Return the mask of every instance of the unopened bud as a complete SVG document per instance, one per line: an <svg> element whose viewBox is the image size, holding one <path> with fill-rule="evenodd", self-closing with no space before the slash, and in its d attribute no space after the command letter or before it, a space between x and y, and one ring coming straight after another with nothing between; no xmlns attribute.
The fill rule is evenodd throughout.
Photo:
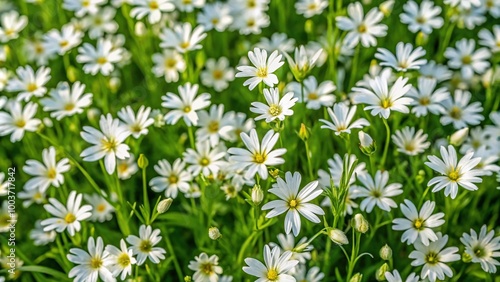
<svg viewBox="0 0 500 282"><path fill-rule="evenodd" d="M348 239L344 232L341 230L333 228L332 228L328 230L328 235L331 240L335 243L339 245L344 245L349 243Z"/></svg>
<svg viewBox="0 0 500 282"><path fill-rule="evenodd" d="M87 118L90 120L96 120L97 118L100 114L101 113L99 109L97 108L89 108L91 109L87 110Z"/></svg>
<svg viewBox="0 0 500 282"><path fill-rule="evenodd" d="M134 30L136 36L140 37L145 35L147 30L147 29L144 23L140 21L136 22Z"/></svg>
<svg viewBox="0 0 500 282"><path fill-rule="evenodd" d="M307 141L310 136L310 134L309 130L305 125L304 123L301 123L300 129L298 134L299 136L304 142Z"/></svg>
<svg viewBox="0 0 500 282"><path fill-rule="evenodd" d="M137 163L139 167L139 168L144 169L148 166L149 162L147 158L143 155L145 154L140 154L139 158L138 159Z"/></svg>
<svg viewBox="0 0 500 282"><path fill-rule="evenodd" d="M392 257L392 249L386 244L380 249L379 253L380 257L384 260L390 260Z"/></svg>
<svg viewBox="0 0 500 282"><path fill-rule="evenodd" d="M396 0L389 0L380 4L379 7L380 11L384 14L385 17L388 17L391 13L393 9L395 1Z"/></svg>
<svg viewBox="0 0 500 282"><path fill-rule="evenodd" d="M416 39L416 45L418 46L422 46L427 44L429 37L427 34L421 31L417 34Z"/></svg>
<svg viewBox="0 0 500 282"><path fill-rule="evenodd" d="M359 147L363 153L369 156L374 153L376 149L376 145L371 136L366 133L362 132L364 131L359 131L358 136L358 137L360 141Z"/></svg>
<svg viewBox="0 0 500 282"><path fill-rule="evenodd" d="M469 128L467 127L462 129L461 129L452 134L450 138L450 144L454 146L459 146L467 139L469 131Z"/></svg>
<svg viewBox="0 0 500 282"><path fill-rule="evenodd" d="M66 73L68 80L72 83L76 81L78 77L78 72L76 68L72 66L69 66L67 69Z"/></svg>
<svg viewBox="0 0 500 282"><path fill-rule="evenodd" d="M304 27L305 32L309 34L312 34L314 31L314 23L311 19L307 19L309 20L306 20Z"/></svg>
<svg viewBox="0 0 500 282"><path fill-rule="evenodd" d="M353 222L354 227L356 231L361 233L365 233L367 232L369 228L369 224L367 220L363 217L363 215L358 213L358 214L355 215Z"/></svg>
<svg viewBox="0 0 500 282"><path fill-rule="evenodd" d="M252 188L251 195L252 201L255 205L259 205L262 201L264 196L262 189L257 185L256 185Z"/></svg>
<svg viewBox="0 0 500 282"><path fill-rule="evenodd" d="M386 263L385 263L377 270L376 275L376 280L379 281L384 281L386 280L385 275L385 273L389 271L390 269L389 265Z"/></svg>
<svg viewBox="0 0 500 282"><path fill-rule="evenodd" d="M293 249L293 252L300 253L304 252L309 246L309 243L307 242L304 243L298 246Z"/></svg>
<svg viewBox="0 0 500 282"><path fill-rule="evenodd" d="M112 93L116 93L119 89L121 85L121 79L118 77L111 77L109 80L109 87Z"/></svg>
<svg viewBox="0 0 500 282"><path fill-rule="evenodd" d="M47 117L45 117L44 119L43 117L43 122L46 127L52 127L53 125L53 123L51 119Z"/></svg>
<svg viewBox="0 0 500 282"><path fill-rule="evenodd" d="M209 238L213 240L216 240L222 237L222 235L217 227L210 227L208 231Z"/></svg>
<svg viewBox="0 0 500 282"><path fill-rule="evenodd" d="M166 212L170 207L173 201L173 199L172 198L168 198L159 202L158 207L157 205L157 210L158 214L162 214Z"/></svg>
<svg viewBox="0 0 500 282"><path fill-rule="evenodd" d="M467 253L464 251L462 254L461 258L464 263L470 263L472 260L472 256Z"/></svg>
<svg viewBox="0 0 500 282"><path fill-rule="evenodd" d="M184 282L191 282L192 280L191 276L185 276L184 278Z"/></svg>
<svg viewBox="0 0 500 282"><path fill-rule="evenodd" d="M279 169L271 169L270 168L269 173L271 176L271 177L275 179L279 177L279 171L280 173Z"/></svg>
<svg viewBox="0 0 500 282"><path fill-rule="evenodd" d="M361 282L363 277L364 276L360 273L355 273L357 274L353 275L349 282Z"/></svg>

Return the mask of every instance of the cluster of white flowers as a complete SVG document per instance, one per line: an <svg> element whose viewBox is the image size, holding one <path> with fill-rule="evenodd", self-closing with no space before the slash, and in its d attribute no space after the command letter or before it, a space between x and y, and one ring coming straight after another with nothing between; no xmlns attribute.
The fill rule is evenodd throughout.
<svg viewBox="0 0 500 282"><path fill-rule="evenodd" d="M342 1L300 0L291 3L281 0L239 0L217 1L193 0L69 0L59 1L0 1L0 156L6 159L4 166L19 167L21 212L13 213L4 198L11 194L13 176L0 171L0 233L8 232L11 220L30 224L29 243L19 243L24 252L31 245L53 247L46 255L28 252L22 259L41 266L32 268L34 275L20 271L8 274L12 280L24 275L36 280L45 275L58 276L60 269L73 281L162 281L166 278L187 281L277 281L361 281L364 275L375 275L378 281L439 281L455 278L464 281L496 273L500 255L500 237L496 228L500 175L500 23L500 0L393 1L355 1L344 6ZM359 266L360 258L372 251L380 239L398 249L393 261L391 248L382 248L380 257L387 262L376 270ZM452 263L479 263L478 267L454 271ZM0 247L0 264L7 258ZM479 267L488 274L478 274Z"/></svg>

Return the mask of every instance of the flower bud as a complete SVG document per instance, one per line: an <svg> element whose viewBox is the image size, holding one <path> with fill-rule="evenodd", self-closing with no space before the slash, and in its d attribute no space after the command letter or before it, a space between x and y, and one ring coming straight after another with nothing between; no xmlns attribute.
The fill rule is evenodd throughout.
<svg viewBox="0 0 500 282"><path fill-rule="evenodd" d="M388 264L386 263L385 263L377 270L376 275L376 280L379 281L384 281L386 280L385 275L385 273L389 271L390 269Z"/></svg>
<svg viewBox="0 0 500 282"><path fill-rule="evenodd" d="M139 168L144 169L148 166L149 162L147 158L143 155L145 154L140 154L139 158L138 159L137 163L139 167Z"/></svg>
<svg viewBox="0 0 500 282"><path fill-rule="evenodd" d="M380 4L379 7L380 11L384 14L385 17L388 17L391 13L393 9L395 1L396 0L389 0Z"/></svg>
<svg viewBox="0 0 500 282"><path fill-rule="evenodd" d="M473 260L472 259L471 255L470 255L464 251L462 254L461 258L464 263L469 263Z"/></svg>
<svg viewBox="0 0 500 282"><path fill-rule="evenodd" d="M452 134L450 138L450 144L454 146L459 146L467 139L469 131L469 128L467 127L462 129L461 129Z"/></svg>
<svg viewBox="0 0 500 282"><path fill-rule="evenodd" d="M349 282L361 282L363 277L364 276L360 273L355 273L357 274L353 275Z"/></svg>
<svg viewBox="0 0 500 282"><path fill-rule="evenodd" d="M209 234L210 239L215 240L216 240L222 237L222 235L217 227L210 227L208 231L208 236Z"/></svg>
<svg viewBox="0 0 500 282"><path fill-rule="evenodd" d="M158 214L162 214L166 212L170 207L173 201L173 199L172 198L168 198L159 202L158 207L157 205L157 210Z"/></svg>
<svg viewBox="0 0 500 282"><path fill-rule="evenodd" d="M116 93L119 89L121 85L121 79L118 77L111 77L109 80L109 87L112 93Z"/></svg>
<svg viewBox="0 0 500 282"><path fill-rule="evenodd" d="M367 232L369 228L369 224L367 220L363 217L363 215L358 213L358 214L355 215L353 222L354 227L356 231L361 233L365 233Z"/></svg>
<svg viewBox="0 0 500 282"><path fill-rule="evenodd" d="M339 245L344 245L349 243L348 239L344 232L341 230L333 228L331 228L327 231L330 239L335 243Z"/></svg>
<svg viewBox="0 0 500 282"><path fill-rule="evenodd" d="M417 35L416 38L416 45L419 46L423 46L427 44L429 37L426 33L420 31Z"/></svg>
<svg viewBox="0 0 500 282"><path fill-rule="evenodd" d="M101 113L99 109L94 107L95 108L91 108L87 110L87 118L90 120L97 120L97 119L100 114Z"/></svg>
<svg viewBox="0 0 500 282"><path fill-rule="evenodd" d="M271 176L271 177L275 179L279 177L279 171L280 173L279 169L271 169L270 168L269 173Z"/></svg>
<svg viewBox="0 0 500 282"><path fill-rule="evenodd" d="M358 136L358 137L360 141L359 147L363 153L369 156L375 152L376 148L375 142L373 140L370 135L367 134L362 131L359 131Z"/></svg>
<svg viewBox="0 0 500 282"><path fill-rule="evenodd" d="M45 126L51 128L49 127L53 127L53 122L50 118L46 117L44 118L42 119L44 120L42 120Z"/></svg>
<svg viewBox="0 0 500 282"><path fill-rule="evenodd" d="M386 244L380 249L379 253L380 257L384 260L390 260L392 257L392 249Z"/></svg>
<svg viewBox="0 0 500 282"><path fill-rule="evenodd" d="M134 28L134 32L136 36L140 37L145 35L147 31L147 29L144 23L140 21L137 21Z"/></svg>
<svg viewBox="0 0 500 282"><path fill-rule="evenodd" d="M310 134L309 129L304 125L306 124L301 123L300 129L298 134L299 136L304 142L307 141L310 136Z"/></svg>
<svg viewBox="0 0 500 282"><path fill-rule="evenodd" d="M263 192L259 185L254 185L253 189L252 187L251 195L252 201L255 205L259 205L262 201L264 196Z"/></svg>
<svg viewBox="0 0 500 282"><path fill-rule="evenodd" d="M309 34L312 34L314 31L314 23L311 19L307 19L309 20L306 20L304 27L305 32Z"/></svg>
<svg viewBox="0 0 500 282"><path fill-rule="evenodd" d="M185 276L184 278L184 282L191 282L192 280L191 276Z"/></svg>
<svg viewBox="0 0 500 282"><path fill-rule="evenodd" d="M70 65L67 69L66 74L69 81L73 83L74 82L77 80L78 76L78 72L76 68Z"/></svg>

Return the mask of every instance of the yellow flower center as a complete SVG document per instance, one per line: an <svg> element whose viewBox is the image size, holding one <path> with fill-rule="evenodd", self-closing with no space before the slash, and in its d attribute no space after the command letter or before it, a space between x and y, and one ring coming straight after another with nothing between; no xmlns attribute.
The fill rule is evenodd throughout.
<svg viewBox="0 0 500 282"><path fill-rule="evenodd" d="M254 0L251 0L247 1L247 6L248 8L252 8L256 7L256 1Z"/></svg>
<svg viewBox="0 0 500 282"><path fill-rule="evenodd" d="M209 275L213 273L213 268L211 263L205 263L200 265L200 269L204 274Z"/></svg>
<svg viewBox="0 0 500 282"><path fill-rule="evenodd" d="M214 70L212 74L214 79L219 80L223 78L223 72L220 70Z"/></svg>
<svg viewBox="0 0 500 282"><path fill-rule="evenodd" d="M27 124L26 123L24 119L17 119L19 120L15 121L14 125L15 123L15 127L16 126L20 128L25 128L23 127Z"/></svg>
<svg viewBox="0 0 500 282"><path fill-rule="evenodd" d="M81 2L83 7L88 7L90 5L90 1L88 0L84 0Z"/></svg>
<svg viewBox="0 0 500 282"><path fill-rule="evenodd" d="M92 257L90 261L90 265L92 269L100 269L103 263L103 262L100 258L96 257Z"/></svg>
<svg viewBox="0 0 500 282"><path fill-rule="evenodd" d="M420 105L425 106L430 104L430 100L429 97L422 97L419 101Z"/></svg>
<svg viewBox="0 0 500 282"><path fill-rule="evenodd" d="M128 164L126 163L123 163L119 164L117 168L120 173L125 173L128 169Z"/></svg>
<svg viewBox="0 0 500 282"><path fill-rule="evenodd" d="M248 27L252 27L255 26L255 20L254 19L251 19L247 20L247 25Z"/></svg>
<svg viewBox="0 0 500 282"><path fill-rule="evenodd" d="M11 223L9 222L11 218L9 215L9 214L1 214L0 217L0 227L4 227L9 225Z"/></svg>
<svg viewBox="0 0 500 282"><path fill-rule="evenodd" d="M268 74L267 67L260 67L258 68L256 73L257 77L263 78L267 77Z"/></svg>
<svg viewBox="0 0 500 282"><path fill-rule="evenodd" d="M150 240L142 240L139 245L139 250L144 253L147 253L151 252L153 246Z"/></svg>
<svg viewBox="0 0 500 282"><path fill-rule="evenodd" d="M36 83L29 83L26 88L26 89L28 92L32 92L38 89L38 87Z"/></svg>
<svg viewBox="0 0 500 282"><path fill-rule="evenodd" d="M418 16L416 19L417 23L422 24L424 24L426 21L425 17L421 16Z"/></svg>
<svg viewBox="0 0 500 282"><path fill-rule="evenodd" d="M119 265L123 268L124 268L130 265L130 258L128 254L126 253L122 253L118 256L117 261L118 265Z"/></svg>
<svg viewBox="0 0 500 282"><path fill-rule="evenodd" d="M383 99L382 100L380 106L385 109L390 108L392 105L392 103L390 99L386 98L385 98Z"/></svg>
<svg viewBox="0 0 500 282"><path fill-rule="evenodd" d="M415 150L415 146L411 141L410 143L406 143L405 146L405 150L409 152L411 152Z"/></svg>
<svg viewBox="0 0 500 282"><path fill-rule="evenodd" d="M138 124L133 124L131 127L131 131L135 133L138 133L142 131L142 127Z"/></svg>
<svg viewBox="0 0 500 282"><path fill-rule="evenodd" d="M268 280L272 281L276 281L278 278L278 272L274 269L270 269L267 273L266 277L267 277Z"/></svg>
<svg viewBox="0 0 500 282"><path fill-rule="evenodd" d="M107 63L108 60L104 57L100 57L97 59L97 63L101 65L102 65L106 63Z"/></svg>
<svg viewBox="0 0 500 282"><path fill-rule="evenodd" d="M183 49L187 49L189 47L190 43L188 42L182 42L180 45L181 48Z"/></svg>
<svg viewBox="0 0 500 282"><path fill-rule="evenodd" d="M109 140L106 138L105 138L101 141L103 149L106 151L113 151L117 148L118 144L114 138L110 138Z"/></svg>
<svg viewBox="0 0 500 282"><path fill-rule="evenodd" d="M70 111L74 109L75 107L75 105L74 104L70 102L71 103L67 103L64 107L65 112L66 111Z"/></svg>
<svg viewBox="0 0 500 282"><path fill-rule="evenodd" d="M47 178L52 179L54 179L56 177L57 173L57 172L54 168L50 168L49 170L48 168L47 174Z"/></svg>
<svg viewBox="0 0 500 282"><path fill-rule="evenodd" d="M491 8L494 6L494 1L492 0L487 0L486 3L486 7L490 9Z"/></svg>
<svg viewBox="0 0 500 282"><path fill-rule="evenodd" d="M313 11L317 9L317 5L314 3L312 3L308 5L307 9Z"/></svg>
<svg viewBox="0 0 500 282"><path fill-rule="evenodd" d="M103 212L104 212L106 207L104 203L101 203L97 205L96 208L97 211L102 213Z"/></svg>
<svg viewBox="0 0 500 282"><path fill-rule="evenodd" d="M154 1L154 0L150 2L149 5L149 6L151 10L155 10L159 8L159 6L157 2L158 1Z"/></svg>
<svg viewBox="0 0 500 282"><path fill-rule="evenodd" d="M262 154L258 153L255 153L253 157L254 157L254 162L260 164L265 162L266 158L266 156Z"/></svg>
<svg viewBox="0 0 500 282"><path fill-rule="evenodd" d="M212 17L211 22L213 25L217 25L219 23L219 19L217 18L213 18Z"/></svg>
<svg viewBox="0 0 500 282"><path fill-rule="evenodd" d="M486 253L485 249L479 246L475 246L477 247L474 247L473 251L476 256L476 257L480 258L485 257Z"/></svg>
<svg viewBox="0 0 500 282"><path fill-rule="evenodd" d="M39 54L43 53L44 49L42 44L36 44L34 49L35 51L35 53Z"/></svg>
<svg viewBox="0 0 500 282"><path fill-rule="evenodd" d="M177 61L176 60L172 58L169 58L165 60L164 63L165 68L170 69L175 67L177 63Z"/></svg>
<svg viewBox="0 0 500 282"><path fill-rule="evenodd" d="M59 46L62 48L64 48L68 46L69 44L69 42L67 40L63 40L59 42Z"/></svg>
<svg viewBox="0 0 500 282"><path fill-rule="evenodd" d="M414 225L415 229L420 230L422 228L424 221L421 219L419 218L414 221Z"/></svg>
<svg viewBox="0 0 500 282"><path fill-rule="evenodd" d="M192 3L192 0L182 0L182 2L184 5L188 5Z"/></svg>
<svg viewBox="0 0 500 282"><path fill-rule="evenodd" d="M295 199L291 199L293 200L290 200L288 204L289 208L293 209L297 207L298 205L298 201Z"/></svg>
<svg viewBox="0 0 500 282"><path fill-rule="evenodd" d="M472 61L472 57L469 55L465 55L467 56L463 56L462 59L462 63L468 65L466 64L470 64Z"/></svg>
<svg viewBox="0 0 500 282"><path fill-rule="evenodd" d="M372 190L371 193L372 197L376 198L380 198L382 194L381 193L380 191L376 190Z"/></svg>
<svg viewBox="0 0 500 282"><path fill-rule="evenodd" d="M452 171L448 173L448 178L453 181L457 181L458 180L460 176L458 171L455 169L452 170Z"/></svg>
<svg viewBox="0 0 500 282"><path fill-rule="evenodd" d="M317 100L319 97L317 93L311 92L313 93L309 93L308 95L308 99L311 100Z"/></svg>
<svg viewBox="0 0 500 282"><path fill-rule="evenodd" d="M358 32L361 33L365 33L367 30L367 28L365 24L363 23L361 23L358 27Z"/></svg>
<svg viewBox="0 0 500 282"><path fill-rule="evenodd" d="M178 182L179 178L176 176L178 175L172 174L168 177L168 180L170 184L174 184Z"/></svg>
<svg viewBox="0 0 500 282"><path fill-rule="evenodd" d="M398 65L399 67L404 69L408 68L409 65L407 61L401 61L403 62L399 62Z"/></svg>
<svg viewBox="0 0 500 282"><path fill-rule="evenodd" d="M213 121L208 124L208 131L211 133L217 133L219 129L219 122L215 121Z"/></svg>
<svg viewBox="0 0 500 282"><path fill-rule="evenodd" d="M269 114L273 116L277 116L281 114L282 112L282 110L280 106L275 104L271 104L273 105L270 105L269 110Z"/></svg>
<svg viewBox="0 0 500 282"><path fill-rule="evenodd" d="M74 214L70 213L68 213L65 217L64 219L67 224L70 224L76 221L76 216Z"/></svg>
<svg viewBox="0 0 500 282"><path fill-rule="evenodd" d="M13 29L8 28L4 31L6 36L10 36L14 34L15 33L14 29Z"/></svg>
<svg viewBox="0 0 500 282"><path fill-rule="evenodd" d="M439 259L437 254L433 252L431 252L427 254L425 258L426 263L433 265L439 263Z"/></svg>
<svg viewBox="0 0 500 282"><path fill-rule="evenodd" d="M40 200L42 198L42 194L40 192L36 192L33 196L33 199L36 201Z"/></svg>
<svg viewBox="0 0 500 282"><path fill-rule="evenodd" d="M462 115L462 112L460 108L456 106L453 106L450 112L450 116L454 119L460 119Z"/></svg>
<svg viewBox="0 0 500 282"><path fill-rule="evenodd" d="M204 157L200 159L199 164L202 166L207 166L210 162L208 158Z"/></svg>
<svg viewBox="0 0 500 282"><path fill-rule="evenodd" d="M183 110L185 113L189 113L191 111L191 107L189 106L185 106L183 109Z"/></svg>

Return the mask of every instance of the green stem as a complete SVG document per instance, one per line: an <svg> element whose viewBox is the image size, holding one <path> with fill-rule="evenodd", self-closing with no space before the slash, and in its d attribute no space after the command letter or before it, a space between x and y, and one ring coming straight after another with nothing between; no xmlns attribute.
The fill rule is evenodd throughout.
<svg viewBox="0 0 500 282"><path fill-rule="evenodd" d="M195 147L195 142L192 126L188 126L188 134L190 142L190 147L194 149Z"/></svg>
<svg viewBox="0 0 500 282"><path fill-rule="evenodd" d="M311 180L314 179L315 179L313 172L313 170L311 158L311 152L307 141L304 141L306 150L306 153L308 165L309 175Z"/></svg>
<svg viewBox="0 0 500 282"><path fill-rule="evenodd" d="M142 170L143 189L143 195L145 208L148 214L148 218L145 218L147 224L149 224L150 220L150 216L149 216L151 211L150 208L149 197L148 199L147 188L146 172L146 168L145 166Z"/></svg>
<svg viewBox="0 0 500 282"><path fill-rule="evenodd" d="M359 58L360 56L360 48L361 44L359 43L356 48L355 51L353 61L352 59L351 71L348 88L347 91L350 91L353 86L354 85L357 71Z"/></svg>
<svg viewBox="0 0 500 282"><path fill-rule="evenodd" d="M384 168L387 156L390 140L390 128L388 124L386 119L382 118L384 124L386 129L386 138L384 146L384 150L382 160L380 166L380 168Z"/></svg>
<svg viewBox="0 0 500 282"><path fill-rule="evenodd" d="M175 269L179 279L179 281L184 281L182 270L180 266L177 258L174 251L168 232L165 232L165 238L168 250L170 253L172 257Z"/></svg>

